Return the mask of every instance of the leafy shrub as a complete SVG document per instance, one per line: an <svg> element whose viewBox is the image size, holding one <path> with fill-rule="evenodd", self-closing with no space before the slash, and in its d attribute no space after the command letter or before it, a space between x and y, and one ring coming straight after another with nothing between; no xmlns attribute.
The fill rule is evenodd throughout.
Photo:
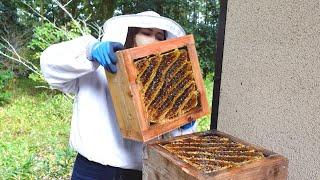
<svg viewBox="0 0 320 180"><path fill-rule="evenodd" d="M86 33L90 33L89 29L81 27L80 25L75 22L70 22L66 25L61 27L57 27L55 26L51 23L44 23L41 25L35 28L34 32L33 37L28 46L32 51L31 56L32 61L36 61L35 64L38 65L41 52L42 52L48 47L52 44L58 43L63 41L70 40L74 38L78 37L82 34L81 30L82 31ZM82 30L79 29L80 26Z"/></svg>
<svg viewBox="0 0 320 180"><path fill-rule="evenodd" d="M8 103L11 97L11 93L7 91L7 87L9 83L13 78L13 72L9 70L0 70L0 106L2 106L7 103Z"/></svg>
<svg viewBox="0 0 320 180"><path fill-rule="evenodd" d="M56 27L54 24L50 23L44 23L41 25L35 28L34 33L32 39L28 45L28 47L30 50L27 58L36 66L39 68L40 66L40 56L43 51L48 47L53 44L73 39L82 35L83 31L85 33L90 33L90 29L80 26L80 24L72 21L61 27ZM32 74L29 74L29 78L36 82L43 83L44 81L43 77L38 74L34 73L30 73Z"/></svg>

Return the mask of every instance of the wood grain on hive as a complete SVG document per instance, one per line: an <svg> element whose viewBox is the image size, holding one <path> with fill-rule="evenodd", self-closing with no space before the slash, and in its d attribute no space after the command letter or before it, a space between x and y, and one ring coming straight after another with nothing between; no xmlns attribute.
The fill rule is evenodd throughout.
<svg viewBox="0 0 320 180"><path fill-rule="evenodd" d="M149 144L144 148L143 173L143 179L154 180L170 179L174 180L185 179L211 179L220 180L228 179L251 180L282 180L287 179L288 167L288 162L286 158L280 155L260 147L255 146L239 139L218 131L207 131L209 132L196 133L188 135L177 137L167 141L161 141Z"/></svg>
<svg viewBox="0 0 320 180"><path fill-rule="evenodd" d="M192 35L182 37L163 41L140 47L132 48L117 52L118 60L118 72L114 74L107 73L108 84L109 88L115 108L117 119L122 133L124 137L144 142L177 128L193 120L208 114L209 110L207 99L205 94L204 85L197 56L194 40Z"/></svg>

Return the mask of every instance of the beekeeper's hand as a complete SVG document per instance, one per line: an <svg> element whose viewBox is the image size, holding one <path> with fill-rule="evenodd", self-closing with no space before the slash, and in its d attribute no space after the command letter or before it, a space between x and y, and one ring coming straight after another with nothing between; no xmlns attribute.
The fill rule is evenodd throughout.
<svg viewBox="0 0 320 180"><path fill-rule="evenodd" d="M180 127L181 129L185 130L191 128L195 123L195 121L193 121Z"/></svg>
<svg viewBox="0 0 320 180"><path fill-rule="evenodd" d="M90 60L98 62L101 65L108 71L112 73L116 73L117 71L116 62L117 64L117 58L115 54L116 51L124 49L124 47L121 43L115 42L110 42L107 41L103 42L98 42L93 45L91 49L91 56Z"/></svg>

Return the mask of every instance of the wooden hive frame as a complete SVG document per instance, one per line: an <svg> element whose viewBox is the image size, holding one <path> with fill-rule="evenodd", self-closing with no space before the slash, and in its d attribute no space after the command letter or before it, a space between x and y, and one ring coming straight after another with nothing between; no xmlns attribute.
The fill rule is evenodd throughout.
<svg viewBox="0 0 320 180"><path fill-rule="evenodd" d="M112 98L115 109L117 120L123 137L139 141L145 142L165 133L173 130L193 120L201 117L210 113L208 102L206 97L204 85L199 64L193 35L188 35L186 36L155 43L145 46L132 48L117 52L118 62L118 71L116 74L106 73L108 81L108 85ZM140 93L139 85L136 81L138 73L133 61L134 60L156 54L167 52L174 49L182 48L182 47L186 48L192 67L192 73L197 89L199 92L199 100L201 104L201 109L196 112L187 114L174 118L167 122L150 125L144 105L142 101L142 96Z"/></svg>
<svg viewBox="0 0 320 180"><path fill-rule="evenodd" d="M246 180L283 180L287 179L288 171L288 160L284 157L271 151L265 149L248 143L240 139L215 130L197 133L177 137L164 141L158 141L148 145L144 148L143 163L143 179L154 180L194 180L198 179L202 180L206 179L211 180L225 180L229 179ZM178 157L176 154L172 153L162 146L161 144L165 144L170 142L188 137L200 135L208 135L208 134L227 138L234 142L243 144L263 153L264 158L240 165L241 166L232 167L208 173L205 173Z"/></svg>

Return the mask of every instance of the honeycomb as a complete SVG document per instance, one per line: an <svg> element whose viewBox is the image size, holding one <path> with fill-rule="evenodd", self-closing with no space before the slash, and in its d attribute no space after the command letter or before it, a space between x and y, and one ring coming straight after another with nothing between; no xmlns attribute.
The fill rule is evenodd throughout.
<svg viewBox="0 0 320 180"><path fill-rule="evenodd" d="M229 168L233 167L237 167L244 164L259 160L265 157L262 152L251 147L243 144L232 141L228 138L210 134L201 135L193 135L188 137L159 144L161 146L184 161L193 166L199 170L205 173L210 173Z"/></svg>
<svg viewBox="0 0 320 180"><path fill-rule="evenodd" d="M152 55L134 60L134 64L138 72L137 75L136 82L139 86L143 101L144 106L146 110L149 123L164 123L174 118L179 117L188 113L192 113L201 110L200 95L194 79L191 62L188 56L187 48L183 47L166 52Z"/></svg>

